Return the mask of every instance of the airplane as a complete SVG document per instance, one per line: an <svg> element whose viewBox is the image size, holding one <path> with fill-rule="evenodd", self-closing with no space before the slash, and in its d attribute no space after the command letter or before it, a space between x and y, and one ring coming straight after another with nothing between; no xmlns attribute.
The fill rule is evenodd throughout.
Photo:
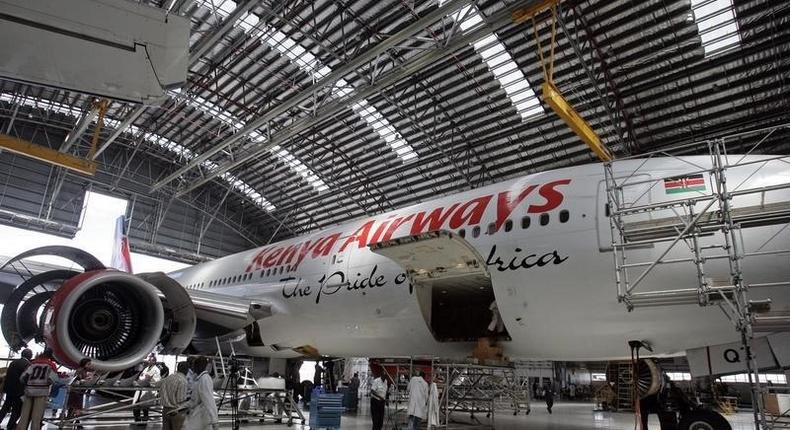
<svg viewBox="0 0 790 430"><path fill-rule="evenodd" d="M493 336L509 357L558 360L602 360L626 357L628 340L649 340L656 355L678 354L690 348L738 341L739 334L717 306L679 305L630 309L618 300L612 250L613 240L604 166L588 164L537 173L361 219L172 272L136 275L106 268L89 254L74 248L49 247L32 250L11 259L9 264L34 255L57 254L83 267L84 273L62 270L43 273L18 286L2 313L2 332L15 349L34 339L43 339L63 365L74 365L87 355L98 370L121 370L141 361L154 347L169 353L216 350L219 339L233 341L238 353L271 357L329 356L429 356L452 358L468 356L478 338ZM613 163L613 174L637 185L630 204L669 202L712 193L716 186L708 175L686 175L689 170L712 167L709 155L625 160ZM790 248L787 212L770 222L743 222L742 239L745 251L766 254L743 259L748 283L769 283L790 279L790 268L780 251ZM733 197L734 213L754 213L769 205L790 201L790 190L776 185L790 183L786 159L748 154L741 168L728 170L730 190L762 187L765 191ZM695 265L662 265L639 286L644 292L674 288L696 288L698 281ZM770 286L751 291L753 299L771 298L771 312L790 312L790 289ZM725 284L730 275L726 259L706 262L707 278ZM642 221L659 225L677 217L666 209L640 214ZM659 258L661 246L642 243L628 251L644 259ZM713 235L702 235L700 246L714 248ZM674 249L664 259L689 257L682 249ZM45 322L40 328L36 314L45 308Z"/></svg>

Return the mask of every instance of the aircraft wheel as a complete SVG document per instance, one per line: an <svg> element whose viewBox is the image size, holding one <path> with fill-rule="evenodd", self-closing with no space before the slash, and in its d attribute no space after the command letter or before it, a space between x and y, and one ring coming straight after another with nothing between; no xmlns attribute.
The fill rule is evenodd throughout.
<svg viewBox="0 0 790 430"><path fill-rule="evenodd" d="M730 423L722 416L716 412L704 410L696 410L698 411L693 411L681 418L678 426L678 430L732 430Z"/></svg>

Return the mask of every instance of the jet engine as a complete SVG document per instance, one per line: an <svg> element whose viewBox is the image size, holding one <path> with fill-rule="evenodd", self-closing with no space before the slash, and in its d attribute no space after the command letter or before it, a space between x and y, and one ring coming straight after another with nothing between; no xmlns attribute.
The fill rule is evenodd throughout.
<svg viewBox="0 0 790 430"><path fill-rule="evenodd" d="M661 371L657 364L652 360L648 359L640 359L637 365L637 372L634 381L638 393L640 398L644 398L655 394L661 390L664 382L661 375Z"/></svg>
<svg viewBox="0 0 790 430"><path fill-rule="evenodd" d="M127 369L144 360L147 354L158 344L164 325L164 311L155 287L136 276L113 270L97 270L80 274L69 279L53 295L47 308L43 335L60 363L70 367L76 367L82 358L90 358L97 369L110 371Z"/></svg>
<svg viewBox="0 0 790 430"><path fill-rule="evenodd" d="M162 273L136 275L105 268L94 258L83 251L67 247L46 247L26 252L10 260L6 265L34 255L54 255L68 259L85 269L82 273L69 270L52 270L31 277L14 289L6 303L1 317L3 333L12 348L18 349L31 340L45 341L61 364L75 368L83 358L90 358L95 369L103 371L115 371L127 369L142 361L155 349L163 353L178 354L189 345L196 328L196 312L190 297L182 286Z"/></svg>

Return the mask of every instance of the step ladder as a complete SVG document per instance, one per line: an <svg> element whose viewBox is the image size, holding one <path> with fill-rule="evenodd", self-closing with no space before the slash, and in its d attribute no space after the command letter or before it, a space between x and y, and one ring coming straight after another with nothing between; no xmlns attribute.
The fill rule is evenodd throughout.
<svg viewBox="0 0 790 430"><path fill-rule="evenodd" d="M633 371L631 363L617 363L617 387L616 391L617 395L617 407L618 411L634 411L633 386Z"/></svg>

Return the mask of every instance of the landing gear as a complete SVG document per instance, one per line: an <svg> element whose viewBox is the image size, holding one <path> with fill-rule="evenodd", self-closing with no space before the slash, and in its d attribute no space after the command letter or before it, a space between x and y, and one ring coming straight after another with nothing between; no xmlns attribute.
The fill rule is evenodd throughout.
<svg viewBox="0 0 790 430"><path fill-rule="evenodd" d="M661 430L732 430L731 424L720 414L704 407L690 398L676 385L650 360L638 360L638 346L632 345L634 355L635 378L636 385L635 392L639 399L635 405L641 416L642 428L647 428L647 418L649 414L658 414Z"/></svg>
<svg viewBox="0 0 790 430"><path fill-rule="evenodd" d="M702 409L697 409L682 416L678 425L678 430L732 430L731 426L725 418L716 412Z"/></svg>

